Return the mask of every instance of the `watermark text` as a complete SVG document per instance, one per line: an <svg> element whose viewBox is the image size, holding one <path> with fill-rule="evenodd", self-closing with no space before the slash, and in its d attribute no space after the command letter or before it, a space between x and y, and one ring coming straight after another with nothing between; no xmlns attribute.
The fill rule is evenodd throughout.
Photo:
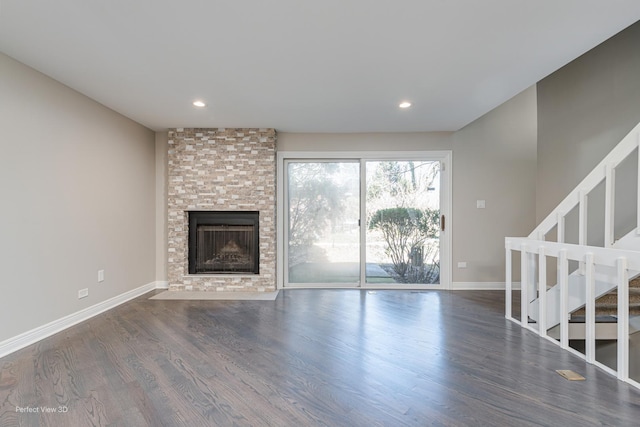
<svg viewBox="0 0 640 427"><path fill-rule="evenodd" d="M27 406L23 407L19 406L16 406L15 412L20 413L64 413L68 412L68 406L59 406L55 407L45 406Z"/></svg>

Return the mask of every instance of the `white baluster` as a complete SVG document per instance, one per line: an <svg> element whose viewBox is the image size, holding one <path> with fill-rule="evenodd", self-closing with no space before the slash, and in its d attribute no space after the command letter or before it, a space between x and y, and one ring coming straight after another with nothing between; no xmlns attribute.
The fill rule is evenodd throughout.
<svg viewBox="0 0 640 427"><path fill-rule="evenodd" d="M546 268L546 255L544 246L540 246L538 253L538 294L539 312L538 316L539 334L543 337L547 337L547 329L546 324L547 312L546 303L547 299Z"/></svg>
<svg viewBox="0 0 640 427"><path fill-rule="evenodd" d="M512 254L510 242L506 242L506 261L505 284L505 316L508 320L512 318Z"/></svg>
<svg viewBox="0 0 640 427"><path fill-rule="evenodd" d="M586 191L581 190L579 196L579 232L578 241L579 245L587 245L588 229L588 196ZM579 262L579 270L580 274L585 275L585 268L584 261Z"/></svg>
<svg viewBox="0 0 640 427"><path fill-rule="evenodd" d="M569 334L568 330L569 326L568 318L569 314L568 303L568 267L567 250L563 248L559 253L558 264L559 262L558 280L560 287L560 344L562 348L566 349L568 348Z"/></svg>
<svg viewBox="0 0 640 427"><path fill-rule="evenodd" d="M537 295L536 291L537 291L536 275L537 275L536 252L529 252L528 255L529 260L528 261L528 281L529 287L528 291L529 303L530 303L536 299Z"/></svg>
<svg viewBox="0 0 640 427"><path fill-rule="evenodd" d="M585 330L586 336L586 358L588 363L594 363L595 359L595 294L594 260L594 256L592 253L588 253L585 257L586 306Z"/></svg>
<svg viewBox="0 0 640 427"><path fill-rule="evenodd" d="M614 241L614 231L615 217L614 213L615 195L615 169L613 165L605 165L605 215L604 246L608 248L611 247Z"/></svg>
<svg viewBox="0 0 640 427"><path fill-rule="evenodd" d="M558 212L557 217L557 242L560 243L565 243L565 217L563 212Z"/></svg>
<svg viewBox="0 0 640 427"><path fill-rule="evenodd" d="M529 288L528 283L528 270L529 272L528 264L529 258L527 252L527 248L524 244L521 247L521 316L521 325L528 328L528 311L529 301L528 292Z"/></svg>
<svg viewBox="0 0 640 427"><path fill-rule="evenodd" d="M629 372L629 302L628 279L627 262L626 258L620 258L617 260L618 310L618 332L617 355L617 372L619 380L627 380Z"/></svg>
<svg viewBox="0 0 640 427"><path fill-rule="evenodd" d="M588 196L586 191L582 190L581 189L579 197L579 230L578 243L581 245L586 245L587 243L588 229L587 225L588 217Z"/></svg>

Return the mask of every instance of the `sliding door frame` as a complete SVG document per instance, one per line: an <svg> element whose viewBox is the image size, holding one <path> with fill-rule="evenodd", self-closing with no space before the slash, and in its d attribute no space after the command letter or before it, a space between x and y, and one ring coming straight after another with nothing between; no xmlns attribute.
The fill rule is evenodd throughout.
<svg viewBox="0 0 640 427"><path fill-rule="evenodd" d="M284 208L287 195L286 169L285 164L289 161L359 161L361 165L360 170L360 189L362 202L362 194L366 194L366 170L364 164L368 161L405 161L416 160L439 161L441 166L440 175L440 214L445 217L445 230L440 232L440 284L396 284L392 285L370 284L366 282L365 264L361 261L365 259L366 243L366 224L362 219L366 218L366 207L364 203L360 204L360 283L355 289L451 289L452 258L451 254L452 218L452 152L448 150L433 151L363 151L343 152L283 151L277 152L277 178L276 217L277 244L276 283L278 289L291 288L307 288L318 287L317 285L295 284L288 284L285 261L287 241L287 213ZM324 287L354 288L355 286L328 284Z"/></svg>

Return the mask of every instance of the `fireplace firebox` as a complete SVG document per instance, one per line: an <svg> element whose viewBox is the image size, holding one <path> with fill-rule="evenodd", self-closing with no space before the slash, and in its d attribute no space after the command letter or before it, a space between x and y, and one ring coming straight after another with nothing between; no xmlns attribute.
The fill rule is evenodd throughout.
<svg viewBox="0 0 640 427"><path fill-rule="evenodd" d="M189 211L188 252L188 260L189 274L259 274L259 213L255 211Z"/></svg>

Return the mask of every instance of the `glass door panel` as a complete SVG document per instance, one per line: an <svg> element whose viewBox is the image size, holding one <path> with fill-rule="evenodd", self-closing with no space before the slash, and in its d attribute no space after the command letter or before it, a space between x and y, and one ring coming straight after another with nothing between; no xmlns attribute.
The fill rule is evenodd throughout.
<svg viewBox="0 0 640 427"><path fill-rule="evenodd" d="M429 285L440 284L440 162L415 160L409 161L395 161L366 161L366 254L365 275L367 284Z"/></svg>
<svg viewBox="0 0 640 427"><path fill-rule="evenodd" d="M359 223L360 209L360 163L355 161L299 161L291 160L286 162L287 220L287 244L286 271L289 284L358 284L360 280L360 227Z"/></svg>

